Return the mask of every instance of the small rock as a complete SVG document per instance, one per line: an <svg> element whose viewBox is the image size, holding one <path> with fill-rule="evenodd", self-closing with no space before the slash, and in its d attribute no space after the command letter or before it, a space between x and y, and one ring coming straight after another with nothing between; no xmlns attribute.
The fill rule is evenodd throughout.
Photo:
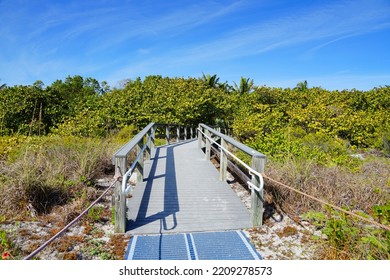
<svg viewBox="0 0 390 280"><path fill-rule="evenodd" d="M351 154L351 157L357 158L363 161L365 159L363 154Z"/></svg>

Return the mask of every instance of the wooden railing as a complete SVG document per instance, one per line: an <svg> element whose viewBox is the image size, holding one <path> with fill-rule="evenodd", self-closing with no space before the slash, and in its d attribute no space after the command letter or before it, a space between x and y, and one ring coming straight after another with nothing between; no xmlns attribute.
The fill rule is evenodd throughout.
<svg viewBox="0 0 390 280"><path fill-rule="evenodd" d="M263 217L264 206L264 200L263 179L261 174L263 173L267 159L265 155L257 151L214 129L204 124L200 124L198 128L198 148L205 148L205 159L210 160L212 151L219 153L218 155L220 162L220 175L219 177L221 181L226 181L228 164L233 170L237 174L242 178L251 190L251 220L253 226L261 226ZM228 145L232 146L232 148L240 150L251 157L251 164L250 166L240 159L228 149ZM247 170L241 171L243 170L236 165L239 165ZM227 159L232 157L233 161Z"/></svg>
<svg viewBox="0 0 390 280"><path fill-rule="evenodd" d="M156 139L163 138L167 144L174 142L191 139L196 137L196 128L191 126L171 124L154 123L150 123L141 131L115 153L112 160L115 167L115 177L123 179L116 183L114 194L115 220L115 233L125 233L127 220L126 215L127 208L126 203L126 197L129 189L127 185L129 179L133 172L137 172L137 181L140 182L144 180L144 160L150 159L155 146ZM134 159L130 160L130 154L134 154L134 150L136 155ZM128 164L132 161L131 165Z"/></svg>
<svg viewBox="0 0 390 280"><path fill-rule="evenodd" d="M171 124L150 123L140 132L114 154L113 159L113 163L115 167L115 178L122 178L116 183L114 194L115 220L115 232L120 233L125 232L127 219L126 216L127 207L126 202L126 197L129 190L128 183L129 179L133 172L137 172L137 181L140 182L144 180L144 160L150 159L156 144L156 139L164 139L166 144L192 139L198 137L198 148L205 148L205 159L210 160L212 150L217 153L220 160L220 181L226 181L227 170L228 166L236 172L248 185L251 190L251 219L253 226L261 226L262 224L264 198L262 172L263 174L266 162L266 156L258 152L213 128L201 123L197 129L195 127ZM241 160L228 149L228 145L240 150L251 157L251 167ZM237 163L246 170L246 172L239 168ZM130 161L130 154L134 156ZM227 158L233 158L232 162Z"/></svg>

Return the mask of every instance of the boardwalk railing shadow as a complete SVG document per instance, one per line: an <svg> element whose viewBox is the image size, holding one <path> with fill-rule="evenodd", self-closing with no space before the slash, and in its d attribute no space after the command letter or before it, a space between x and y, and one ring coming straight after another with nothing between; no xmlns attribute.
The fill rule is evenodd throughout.
<svg viewBox="0 0 390 280"><path fill-rule="evenodd" d="M135 220L129 220L127 226L127 230L132 230L150 223L160 220L160 232L172 230L177 227L177 222L176 213L180 211L179 201L178 197L176 176L175 157L174 149L179 146L185 144L185 142L178 143L166 146L166 156L161 156L161 147L157 147L153 158L151 158L152 163L148 177L145 179L146 183L138 213ZM154 205L150 205L152 188L161 187L154 184L154 180L160 179L160 178L164 177L163 192L163 210L147 217L148 211ZM161 159L165 157L165 174L156 174L158 161L157 159ZM171 216L172 219L167 219Z"/></svg>

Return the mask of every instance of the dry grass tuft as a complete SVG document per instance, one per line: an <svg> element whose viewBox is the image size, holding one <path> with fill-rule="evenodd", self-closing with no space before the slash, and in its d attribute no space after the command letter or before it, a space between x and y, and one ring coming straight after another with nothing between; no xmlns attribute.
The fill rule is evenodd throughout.
<svg viewBox="0 0 390 280"><path fill-rule="evenodd" d="M291 226L288 226L284 227L282 231L277 232L277 234L280 238L285 237L296 235L298 232L296 228Z"/></svg>
<svg viewBox="0 0 390 280"><path fill-rule="evenodd" d="M76 260L78 259L77 254L76 252L66 252L65 254L64 252L63 259L64 260Z"/></svg>
<svg viewBox="0 0 390 280"><path fill-rule="evenodd" d="M390 211L386 213L390 199L389 179L390 175L390 158L371 157L362 162L359 168L352 171L345 168L335 166L329 167L322 166L306 160L290 159L283 163L270 163L267 167L267 173L269 177L317 198L342 208L346 208L353 212L373 220L378 219L378 212L382 217L383 223L387 225ZM389 236L388 232L374 227L370 224L326 207L320 203L272 182L266 180L266 189L272 197L274 202L281 207L284 212L290 215L309 218L327 238L319 238L316 256L319 259L389 259ZM294 233L290 230L286 229L277 233L280 237ZM308 241L307 236L302 240L303 244Z"/></svg>
<svg viewBox="0 0 390 280"><path fill-rule="evenodd" d="M74 236L64 235L57 241L53 243L52 243L59 252L63 252L72 251L72 250L76 243L77 244L84 242L84 237L82 236Z"/></svg>
<svg viewBox="0 0 390 280"><path fill-rule="evenodd" d="M122 234L116 234L111 237L109 242L108 245L112 248L112 252L113 254L118 260L123 259L124 254L125 256L126 251L129 241L129 236Z"/></svg>
<svg viewBox="0 0 390 280"><path fill-rule="evenodd" d="M0 205L1 203L0 214L11 219L21 219L49 213L56 207L72 204L72 210L65 210L76 213L85 202L97 197L97 191L92 188L93 180L108 170L107 166L111 165L110 158L115 147L109 141L96 139L68 137L64 138L51 136L28 142L15 153L6 160L0 161ZM67 216L68 221L73 214L69 212ZM75 203L76 199L81 201Z"/></svg>
<svg viewBox="0 0 390 280"><path fill-rule="evenodd" d="M390 194L387 181L390 176L390 160L377 159L370 160L362 164L360 170L354 172L338 167L329 167L321 166L309 161L291 159L283 163L270 163L267 167L267 175L274 179L296 188L301 191L341 207L347 207L351 209L361 210L368 213L373 205L384 205L390 198ZM297 213L302 213L312 210L322 210L322 205L299 194L277 185L266 181L266 188L276 202L283 207L294 211Z"/></svg>

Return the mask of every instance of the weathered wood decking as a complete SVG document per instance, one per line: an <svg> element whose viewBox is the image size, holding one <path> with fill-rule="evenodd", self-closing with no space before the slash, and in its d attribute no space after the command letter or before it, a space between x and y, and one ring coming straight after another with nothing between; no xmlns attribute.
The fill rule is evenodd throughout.
<svg viewBox="0 0 390 280"><path fill-rule="evenodd" d="M155 234L164 233L208 231L242 229L251 227L250 214L238 197L226 182L220 182L218 172L210 161L205 160L205 155L198 149L196 140L168 145L156 148L150 160L145 162L144 168L145 180L136 185L131 197L128 201L128 216L127 230L134 234Z"/></svg>

